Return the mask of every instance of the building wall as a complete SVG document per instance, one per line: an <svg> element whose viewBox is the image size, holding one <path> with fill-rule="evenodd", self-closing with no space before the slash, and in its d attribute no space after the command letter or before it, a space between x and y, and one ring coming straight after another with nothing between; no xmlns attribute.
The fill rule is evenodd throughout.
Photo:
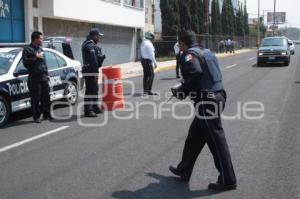
<svg viewBox="0 0 300 199"><path fill-rule="evenodd" d="M145 25L144 29L145 31L149 31L154 32L154 21L155 23L154 17L154 13L155 15L154 10L155 10L154 7L154 0L146 0L145 3Z"/></svg>
<svg viewBox="0 0 300 199"><path fill-rule="evenodd" d="M72 46L75 59L82 61L81 46L87 35L89 31L92 27L97 27L105 34L101 40L100 45L102 48L103 52L107 57L103 65L117 64L131 61L135 61L136 57L136 34L134 28L121 27L105 25L101 24L95 24L84 22L67 21L65 20L47 18L43 18L44 36L67 36L72 38Z"/></svg>
<svg viewBox="0 0 300 199"><path fill-rule="evenodd" d="M73 1L67 0L40 0L40 7L41 13L44 17L62 19L74 21L82 21L92 23L106 24L110 25L128 27L134 27L143 28L145 24L145 18L144 5L143 0L127 1L121 0L120 3L116 3L116 1L100 0L90 0L86 1L80 0Z"/></svg>
<svg viewBox="0 0 300 199"><path fill-rule="evenodd" d="M160 0L156 0L154 1L155 9L155 15L154 19L155 17L154 27L155 25L154 29L156 30L153 30L157 33L161 33L162 31L162 26L161 15L160 4Z"/></svg>

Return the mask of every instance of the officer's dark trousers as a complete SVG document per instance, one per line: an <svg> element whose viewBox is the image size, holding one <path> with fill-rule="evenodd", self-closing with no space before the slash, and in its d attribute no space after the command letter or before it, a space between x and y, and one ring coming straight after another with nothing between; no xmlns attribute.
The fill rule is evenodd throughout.
<svg viewBox="0 0 300 199"><path fill-rule="evenodd" d="M50 96L49 94L50 90L48 82L49 81L41 76L36 77L30 76L28 78L28 87L30 92L31 100L31 106L33 113L33 119L39 119L42 112L45 117L51 116L50 115Z"/></svg>
<svg viewBox="0 0 300 199"><path fill-rule="evenodd" d="M86 90L85 89L84 106L84 113L89 113L95 110L95 109L99 109L99 104L98 89L99 91L98 84L98 74L93 74L95 75L84 75L85 84Z"/></svg>
<svg viewBox="0 0 300 199"><path fill-rule="evenodd" d="M180 61L180 54L177 54L176 57L176 76L179 77Z"/></svg>
<svg viewBox="0 0 300 199"><path fill-rule="evenodd" d="M143 81L143 86L144 92L147 92L152 91L152 86L154 79L154 71L152 63L152 61L147 59L142 59L141 64L142 62L144 76Z"/></svg>
<svg viewBox="0 0 300 199"><path fill-rule="evenodd" d="M218 178L218 183L227 184L232 184L236 183L236 179L235 174L233 167L229 150L226 140L224 131L222 125L221 121L220 114L225 104L225 95L220 94L216 94L216 100L208 101L207 99L203 104L202 100L197 100L195 103L196 110L198 114L195 117L190 127L187 139L186 139L184 148L183 153L182 160L177 167L181 172L190 176L192 173L193 168L198 156L202 150L206 143L207 144L213 156L215 165L220 174ZM214 117L209 113L204 110L209 110L217 113ZM219 105L217 109L213 104ZM210 104L206 104L209 102ZM207 117L210 116L211 118Z"/></svg>

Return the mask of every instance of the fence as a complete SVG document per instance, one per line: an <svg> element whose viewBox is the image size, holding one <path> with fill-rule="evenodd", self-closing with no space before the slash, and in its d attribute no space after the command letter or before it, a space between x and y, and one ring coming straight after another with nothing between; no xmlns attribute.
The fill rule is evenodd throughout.
<svg viewBox="0 0 300 199"><path fill-rule="evenodd" d="M197 39L198 43L202 46L210 49L214 52L219 53L225 52L225 49L224 40L230 37L227 36L223 36L201 35L197 35ZM177 41L177 36L163 36L161 40L156 40L153 42L156 50L156 56L159 57L165 57L174 56L174 46ZM236 49L247 48L255 47L256 45L256 37L252 37L248 36L244 37L236 36L234 36L229 38L233 41L235 50Z"/></svg>

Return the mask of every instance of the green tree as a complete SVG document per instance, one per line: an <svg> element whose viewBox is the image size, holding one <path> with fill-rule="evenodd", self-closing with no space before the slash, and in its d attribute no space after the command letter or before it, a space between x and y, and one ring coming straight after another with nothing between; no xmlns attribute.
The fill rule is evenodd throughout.
<svg viewBox="0 0 300 199"><path fill-rule="evenodd" d="M222 28L221 17L219 5L219 0L214 0L212 1L211 16L211 33L215 35L220 35L222 32Z"/></svg>
<svg viewBox="0 0 300 199"><path fill-rule="evenodd" d="M178 0L161 0L160 3L161 14L162 22L162 32L163 36L173 36L178 34L180 26L179 21L179 15Z"/></svg>
<svg viewBox="0 0 300 199"><path fill-rule="evenodd" d="M190 13L192 18L191 23L191 28L195 33L199 33L200 31L200 26L199 15L198 13L200 12L199 7L199 2L202 0L198 1L200 0L190 0Z"/></svg>
<svg viewBox="0 0 300 199"><path fill-rule="evenodd" d="M249 35L250 31L249 29L248 18L247 6L245 4L244 6L244 14L243 12L244 20L244 29L245 35Z"/></svg>
<svg viewBox="0 0 300 199"><path fill-rule="evenodd" d="M179 0L180 20L180 27L181 31L186 30L192 29L191 28L191 21L190 4L190 0Z"/></svg>
<svg viewBox="0 0 300 199"><path fill-rule="evenodd" d="M198 3L199 7L197 15L198 15L199 25L199 33L201 34L205 32L205 9L203 0L199 0Z"/></svg>
<svg viewBox="0 0 300 199"><path fill-rule="evenodd" d="M228 35L233 36L235 32L235 16L233 7L232 0L225 0L223 1L222 14L222 31L224 35Z"/></svg>
<svg viewBox="0 0 300 199"><path fill-rule="evenodd" d="M236 13L236 35L240 36L244 36L245 32L244 25L244 18L243 9L241 5Z"/></svg>

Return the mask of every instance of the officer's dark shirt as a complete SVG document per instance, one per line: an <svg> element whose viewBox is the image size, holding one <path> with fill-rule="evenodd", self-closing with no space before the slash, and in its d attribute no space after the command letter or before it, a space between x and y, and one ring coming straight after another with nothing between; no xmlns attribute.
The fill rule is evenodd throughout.
<svg viewBox="0 0 300 199"><path fill-rule="evenodd" d="M37 58L36 55L38 53L43 52L43 50L41 47L37 46L36 46L31 43L29 46L27 46L23 49L22 56L23 65L26 67L29 73L29 75L36 77L42 77L42 75L48 75L48 71L45 60L45 56L44 59Z"/></svg>
<svg viewBox="0 0 300 199"><path fill-rule="evenodd" d="M92 40L87 39L82 45L83 66L83 72L94 73L98 73L99 71L99 69L102 65L103 59L102 61L100 57L102 56L101 48Z"/></svg>
<svg viewBox="0 0 300 199"><path fill-rule="evenodd" d="M206 49L202 49L197 45L195 44L181 55L181 70L183 78L183 83L181 87L180 86L180 91L185 93L187 95L192 93L190 92L196 93L200 91L214 91L212 92L223 90L222 74L221 73L217 59L214 54L210 51Z"/></svg>
<svg viewBox="0 0 300 199"><path fill-rule="evenodd" d="M199 59L195 55L191 53L188 50L182 53L180 60L181 65L181 71L183 79L182 85L180 88L180 92L184 92L187 96L190 92L196 92L200 90L200 80L203 73L203 70L200 63Z"/></svg>

